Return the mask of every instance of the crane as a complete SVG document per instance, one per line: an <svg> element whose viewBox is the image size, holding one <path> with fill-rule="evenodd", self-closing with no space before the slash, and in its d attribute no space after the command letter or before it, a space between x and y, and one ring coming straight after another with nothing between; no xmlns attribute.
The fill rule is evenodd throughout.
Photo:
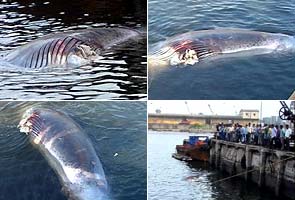
<svg viewBox="0 0 295 200"><path fill-rule="evenodd" d="M192 113L191 113L189 108L188 103L186 100L185 103L187 110L190 115L192 115Z"/></svg>
<svg viewBox="0 0 295 200"><path fill-rule="evenodd" d="M210 110L210 111L212 114L213 116L214 114L214 113L209 103L208 106Z"/></svg>

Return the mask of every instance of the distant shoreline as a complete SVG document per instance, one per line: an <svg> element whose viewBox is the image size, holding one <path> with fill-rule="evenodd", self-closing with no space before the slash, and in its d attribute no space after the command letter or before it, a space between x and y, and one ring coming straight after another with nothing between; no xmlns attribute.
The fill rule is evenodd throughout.
<svg viewBox="0 0 295 200"><path fill-rule="evenodd" d="M148 128L148 131L152 131L165 132L175 132L182 133L180 132L187 133L215 133L215 131L211 129L186 129L188 130L182 129L162 129Z"/></svg>

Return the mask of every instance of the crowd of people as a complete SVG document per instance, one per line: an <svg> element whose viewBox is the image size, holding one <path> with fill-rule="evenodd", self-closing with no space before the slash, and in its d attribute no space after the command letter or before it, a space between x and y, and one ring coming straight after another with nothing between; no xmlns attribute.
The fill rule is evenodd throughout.
<svg viewBox="0 0 295 200"><path fill-rule="evenodd" d="M264 124L265 125L259 124L255 125L250 123L245 126L239 124L225 125L221 123L216 126L217 134L217 139L219 139L228 141L241 143L245 144L260 145L274 149L289 150L290 148L290 139L293 133L291 129L288 124L282 125L278 125L270 124L272 125Z"/></svg>

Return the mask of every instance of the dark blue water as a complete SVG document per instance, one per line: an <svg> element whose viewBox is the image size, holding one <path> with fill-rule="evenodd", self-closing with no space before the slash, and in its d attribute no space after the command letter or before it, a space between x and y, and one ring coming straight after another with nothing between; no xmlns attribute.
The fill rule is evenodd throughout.
<svg viewBox="0 0 295 200"><path fill-rule="evenodd" d="M295 88L295 81L294 83L295 72L294 68L295 58L294 54L283 54L277 55L269 54L269 55L221 59L198 65L186 67L173 67L161 70L157 69L149 70L149 98L152 99L284 99L288 98ZM218 1L212 0L207 0L193 1L187 0L181 1L171 0L149 0L149 44L151 45L172 36L190 31L223 27L239 28L295 35L295 0L268 1L250 0L222 0Z"/></svg>
<svg viewBox="0 0 295 200"><path fill-rule="evenodd" d="M200 162L193 162L189 163L177 160L170 156L175 152L175 146L178 144L182 144L183 139L187 139L190 134L186 133L179 133L159 132L149 131L148 136L148 199L153 200L222 200L276 200L275 195L270 191L264 191L259 189L256 185L251 183L247 184L242 180L238 178L235 178L227 181L216 183L212 183L215 181L229 176L227 174L223 174L211 168L208 163Z"/></svg>
<svg viewBox="0 0 295 200"><path fill-rule="evenodd" d="M107 180L111 189L110 193L113 200L146 200L146 194L146 102L56 102L0 102L0 165L0 200L65 200L66 198L61 191L62 187L59 182L57 176L40 153L30 144L26 135L20 132L16 127L24 111L32 105L41 105L62 111L70 115L75 121L79 123L89 137L103 165ZM114 156L116 152L119 156Z"/></svg>
<svg viewBox="0 0 295 200"><path fill-rule="evenodd" d="M146 1L126 0L101 1L99 0L71 0L70 2L66 0L48 0L36 1L32 0L18 1L12 1L8 0L0 2L0 55L5 55L10 51L31 41L45 35L72 30L77 30L91 28L123 26L142 31L142 38L138 41L128 44L114 47L108 52L102 55L102 60L94 64L82 66L78 68L63 68L47 69L40 71L32 71L12 68L0 58L0 100L44 100L48 99L59 100L79 100L102 99L139 99L146 98L146 34L144 30L146 29Z"/></svg>

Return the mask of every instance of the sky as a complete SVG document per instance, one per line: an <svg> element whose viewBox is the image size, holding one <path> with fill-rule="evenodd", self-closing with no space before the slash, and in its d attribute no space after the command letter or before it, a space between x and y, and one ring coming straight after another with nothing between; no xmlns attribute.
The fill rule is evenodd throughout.
<svg viewBox="0 0 295 200"><path fill-rule="evenodd" d="M160 109L162 113L184 114L195 115L201 113L205 115L212 115L212 113L215 115L238 115L241 109L256 109L260 111L261 105L262 103L262 117L278 116L279 111L281 107L280 101L274 100L254 101L256 100L228 100L224 101L220 100L206 100L186 101L182 100L174 101L168 100L170 101L148 101L148 113L155 113L156 109ZM291 101L285 101L289 107ZM209 104L212 111L213 112L210 111Z"/></svg>

